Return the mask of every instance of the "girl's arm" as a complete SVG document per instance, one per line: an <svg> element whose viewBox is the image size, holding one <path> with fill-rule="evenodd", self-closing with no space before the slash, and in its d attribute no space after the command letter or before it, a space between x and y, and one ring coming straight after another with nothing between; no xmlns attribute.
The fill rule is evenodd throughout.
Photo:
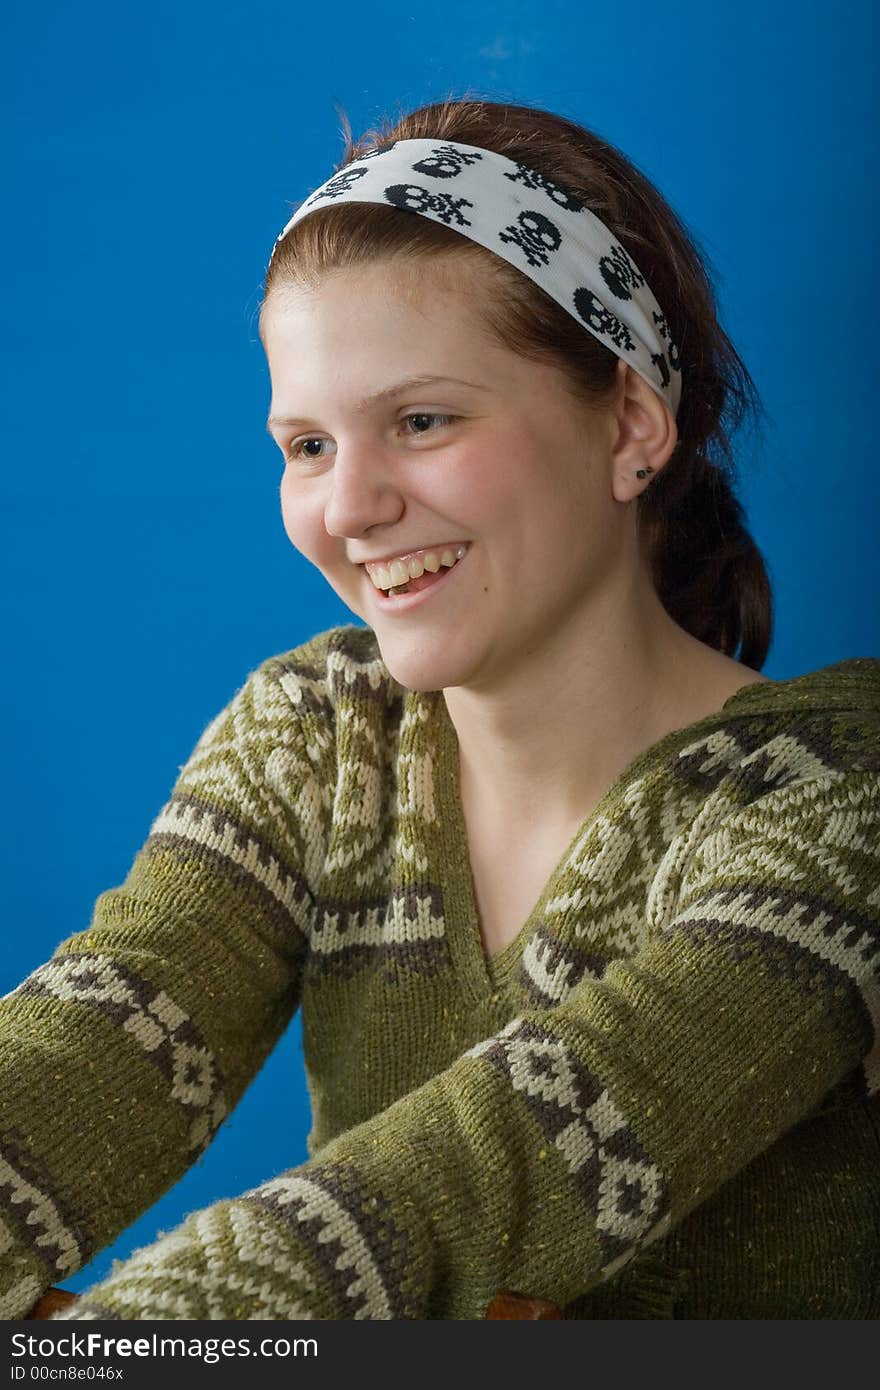
<svg viewBox="0 0 880 1390"><path fill-rule="evenodd" d="M89 928L61 943L52 957L0 1002L0 1317L23 1317L43 1291L81 1268L173 1184L202 1153L286 1027L299 1002L301 972L313 908L306 865L319 859L321 832L308 791L315 773L303 747L298 717L272 659L259 668L201 736L122 885L98 896ZM272 788L283 779L283 797Z"/></svg>

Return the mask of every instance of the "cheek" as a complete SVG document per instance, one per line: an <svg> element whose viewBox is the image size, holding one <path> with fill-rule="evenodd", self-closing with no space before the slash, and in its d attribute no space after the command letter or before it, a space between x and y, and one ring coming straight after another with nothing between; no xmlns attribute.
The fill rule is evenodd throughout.
<svg viewBox="0 0 880 1390"><path fill-rule="evenodd" d="M293 485L286 472L282 479L280 493L282 517L285 531L292 545L311 562L320 567L332 560L335 546L334 539L328 535L324 522L324 500L317 490L305 491Z"/></svg>
<svg viewBox="0 0 880 1390"><path fill-rule="evenodd" d="M449 502L474 531L489 533L519 526L543 497L546 489L546 463L529 445L529 441L495 435L456 461L456 467L449 475Z"/></svg>
<svg viewBox="0 0 880 1390"><path fill-rule="evenodd" d="M515 443L496 434L485 434L480 440L469 441L465 447L450 451L436 477L431 478L425 491L429 493L429 502L450 516L457 516L471 526L479 528L499 518L518 493L520 461Z"/></svg>

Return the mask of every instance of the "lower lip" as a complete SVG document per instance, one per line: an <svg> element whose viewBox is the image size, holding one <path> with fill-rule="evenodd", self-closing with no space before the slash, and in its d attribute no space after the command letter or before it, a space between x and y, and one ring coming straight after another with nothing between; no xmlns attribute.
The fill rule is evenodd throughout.
<svg viewBox="0 0 880 1390"><path fill-rule="evenodd" d="M374 601L380 612L390 614L408 612L417 606L431 599L434 595L448 587L454 576L466 562L470 550L452 567L445 569L445 573L427 588L420 591L396 596L388 596L384 591L377 589L367 575L367 581L373 591Z"/></svg>

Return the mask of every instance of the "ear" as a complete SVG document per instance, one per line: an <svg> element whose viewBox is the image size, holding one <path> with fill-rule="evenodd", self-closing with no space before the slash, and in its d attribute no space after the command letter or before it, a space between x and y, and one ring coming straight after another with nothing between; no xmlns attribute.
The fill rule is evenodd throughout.
<svg viewBox="0 0 880 1390"><path fill-rule="evenodd" d="M622 359L618 365L617 393L613 407L614 438L611 453L613 497L620 502L631 501L650 486L653 478L657 476L675 449L678 439L676 423L669 408L654 389ZM637 471L649 469L644 478L638 478Z"/></svg>

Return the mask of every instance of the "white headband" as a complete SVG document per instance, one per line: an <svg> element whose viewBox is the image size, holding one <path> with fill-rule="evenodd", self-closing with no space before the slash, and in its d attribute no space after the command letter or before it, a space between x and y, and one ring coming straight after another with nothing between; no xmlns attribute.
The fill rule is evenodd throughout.
<svg viewBox="0 0 880 1390"><path fill-rule="evenodd" d="M583 202L538 172L493 151L456 142L401 140L369 152L338 171L300 205L275 242L272 253L291 227L317 209L340 202L359 202L394 206L444 224L495 253L531 279L594 336L644 378L676 415L681 393L681 368L667 322L645 279L626 250Z"/></svg>

